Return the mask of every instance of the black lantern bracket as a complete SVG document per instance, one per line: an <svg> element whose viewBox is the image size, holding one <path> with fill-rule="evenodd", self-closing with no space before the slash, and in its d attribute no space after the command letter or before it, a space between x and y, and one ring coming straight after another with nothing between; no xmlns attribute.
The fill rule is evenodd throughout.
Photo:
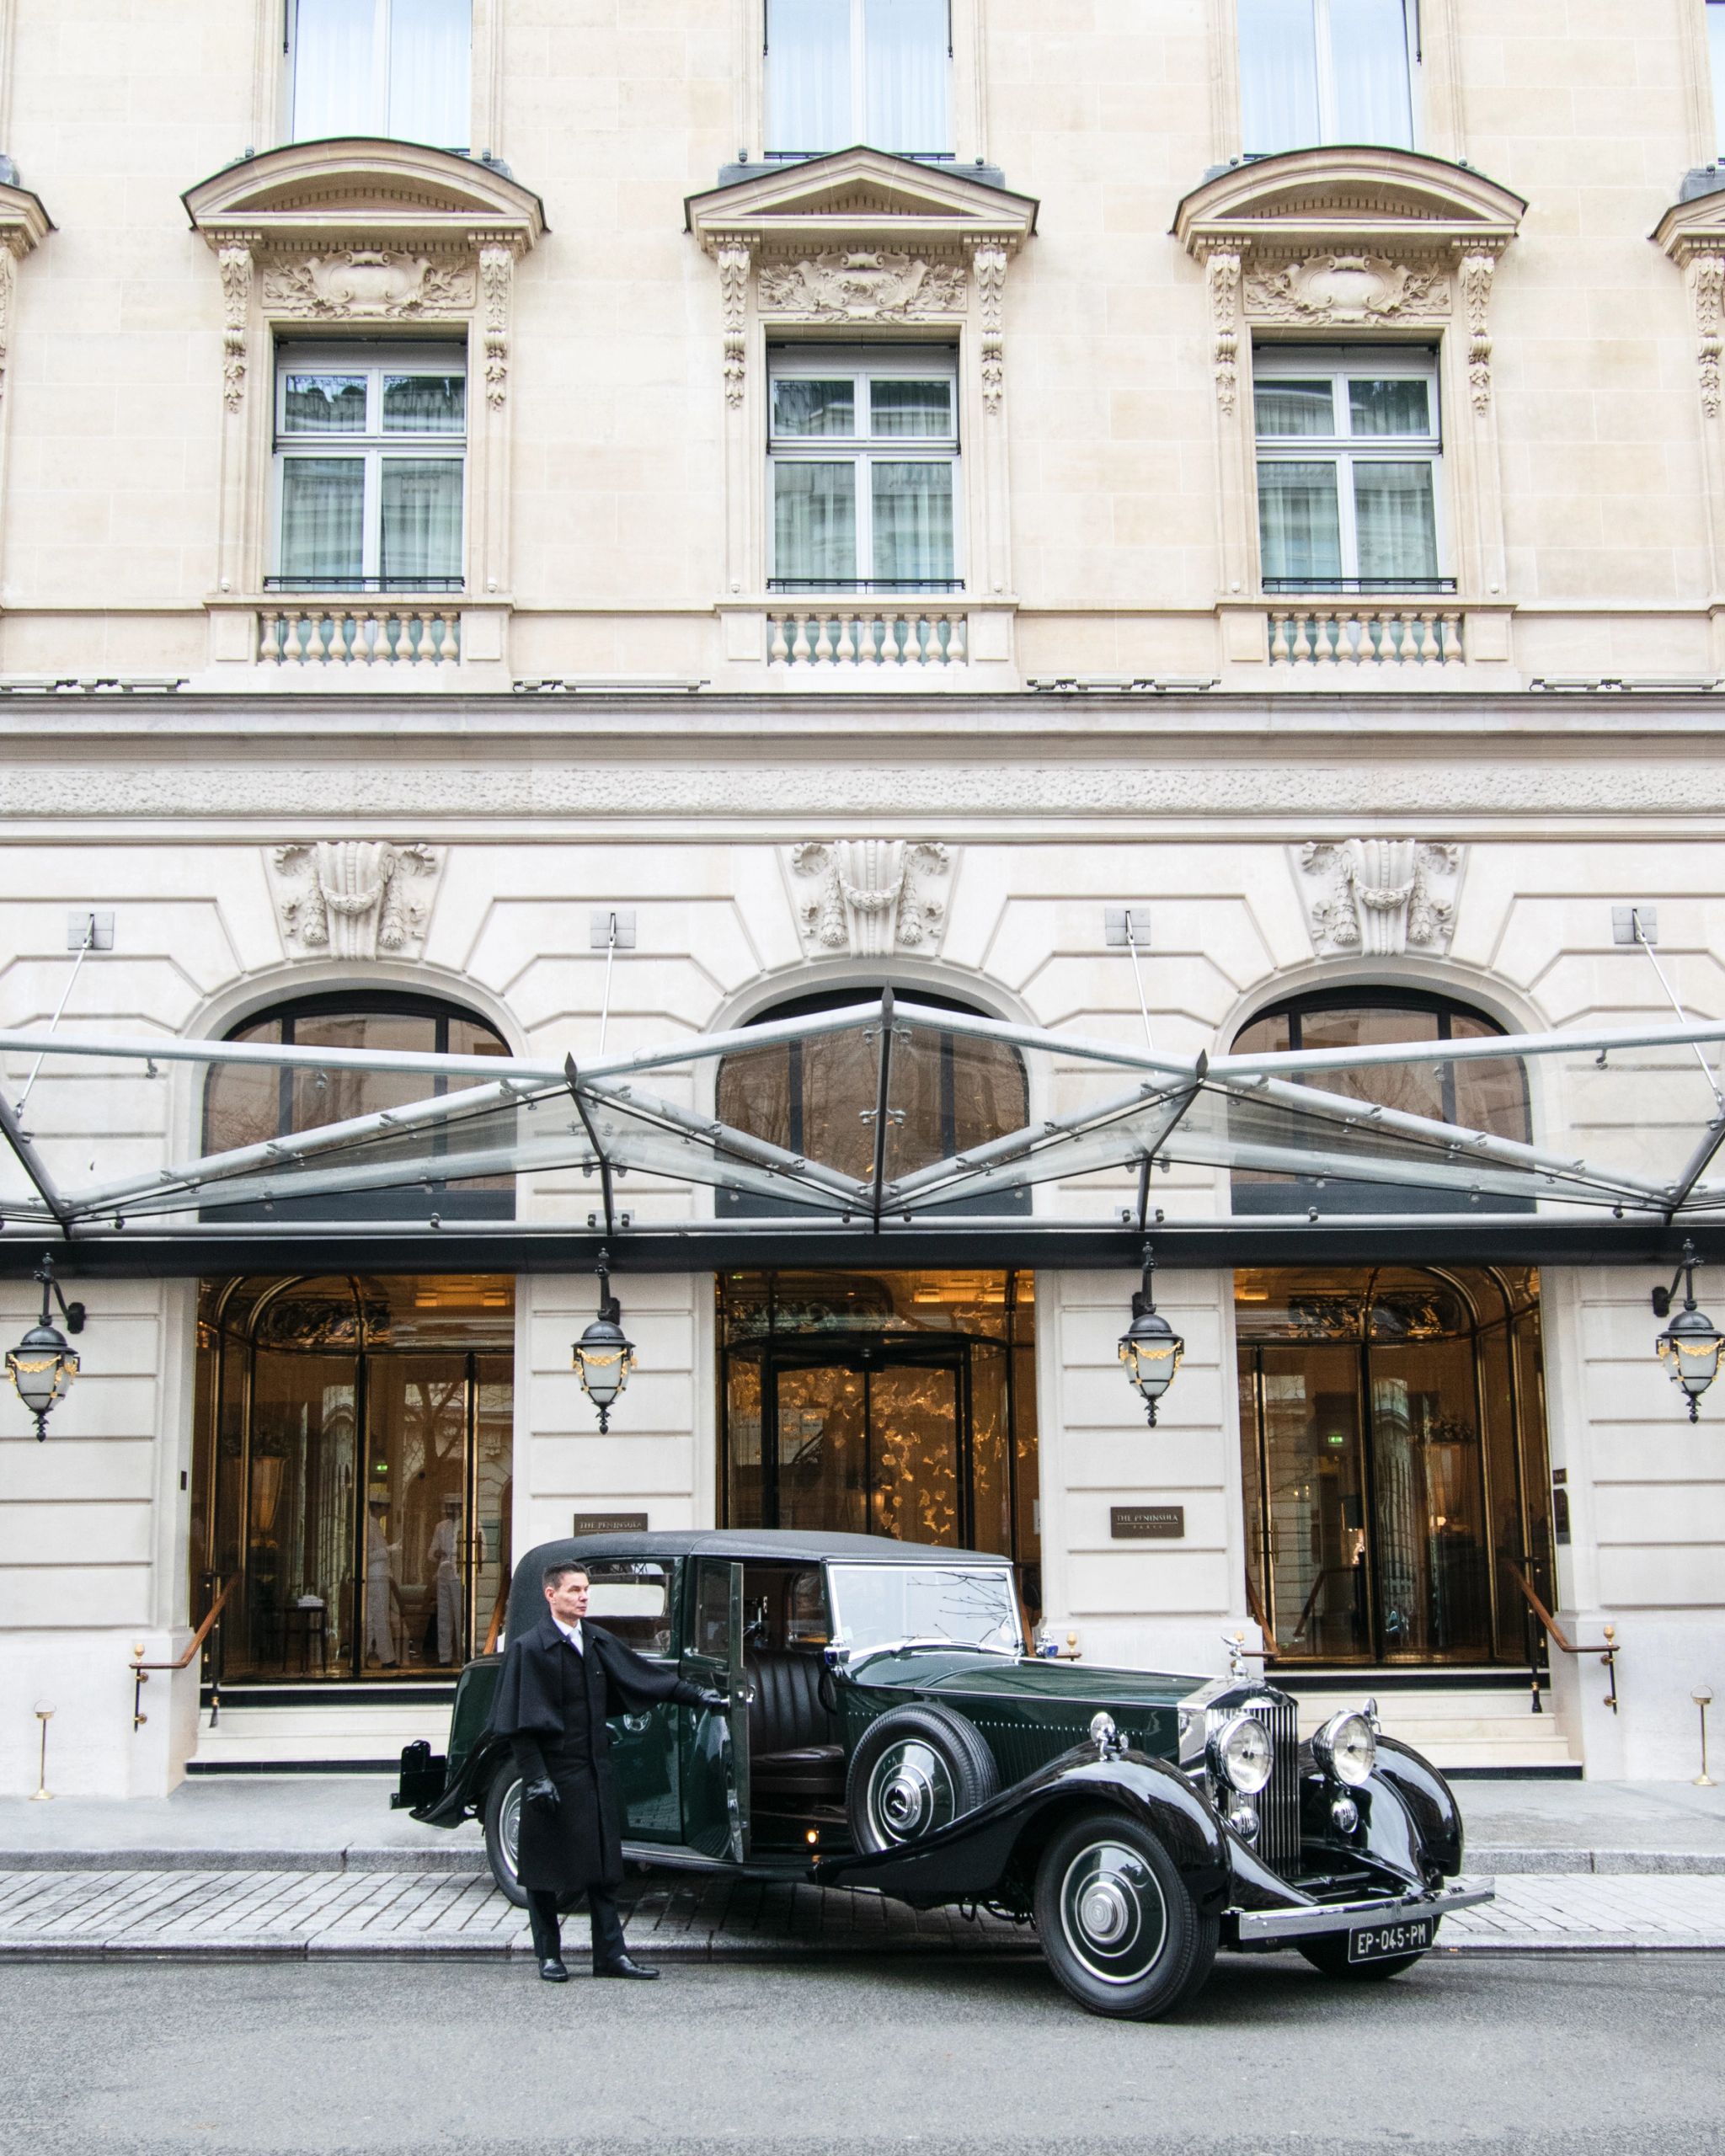
<svg viewBox="0 0 1725 2156"><path fill-rule="evenodd" d="M1707 1262L1696 1252L1692 1241L1686 1240L1669 1285L1656 1285L1651 1289L1650 1300L1653 1315L1663 1319L1669 1315L1680 1282L1685 1284L1685 1308L1692 1310L1696 1307L1693 1283L1694 1271Z"/></svg>

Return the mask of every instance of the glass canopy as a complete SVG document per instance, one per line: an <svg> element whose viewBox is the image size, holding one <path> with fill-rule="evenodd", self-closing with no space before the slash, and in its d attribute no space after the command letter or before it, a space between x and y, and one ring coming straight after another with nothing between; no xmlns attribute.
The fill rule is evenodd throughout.
<svg viewBox="0 0 1725 2156"><path fill-rule="evenodd" d="M1592 1209L1670 1219L1725 1209L1725 1103L1719 1077L1725 1022L1204 1058L1011 1025L888 995L851 1006L596 1059L591 1065L402 1051L392 1054L174 1038L0 1032L0 1211L8 1225L110 1232L147 1223L343 1217L366 1193L421 1193L428 1219L453 1187L499 1176L517 1177L519 1224L566 1232L574 1217L610 1227L625 1201L638 1232L712 1222L714 1190L747 1193L814 1220L900 1225L949 1214L1023 1215L1028 1191L1036 1217L1061 1223L1144 1220L1154 1203L1172 1221L1231 1219L1231 1172L1300 1178L1318 1213L1332 1187L1348 1189L1347 1211L1399 1214L1410 1189L1437 1194L1445 1209L1480 1214ZM834 1038L873 1072L873 1099L827 1158L793 1152L721 1121L714 1112L719 1062L779 1040ZM344 1071L390 1071L419 1097L387 1109L200 1156L179 1150L176 1134L196 1130L208 1072L238 1063L307 1072L312 1087ZM1510 1057L1526 1067L1537 1145L1372 1102L1374 1070ZM927 1129L928 1061L969 1039L1010 1046L1023 1060L1031 1110L1024 1124L964 1151L943 1151Z"/></svg>

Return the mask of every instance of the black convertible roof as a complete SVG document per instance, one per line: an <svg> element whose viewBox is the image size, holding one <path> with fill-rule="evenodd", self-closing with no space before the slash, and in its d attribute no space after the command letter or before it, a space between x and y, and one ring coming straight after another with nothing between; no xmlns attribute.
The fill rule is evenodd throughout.
<svg viewBox="0 0 1725 2156"><path fill-rule="evenodd" d="M695 1529L638 1533L613 1532L553 1540L528 1550L515 1567L506 1626L508 1635L537 1622L543 1609L542 1574L552 1562L614 1557L672 1559L699 1555L740 1561L819 1562L823 1560L900 1564L950 1564L957 1561L1004 1567L1009 1561L996 1554L905 1542L886 1536L754 1529Z"/></svg>

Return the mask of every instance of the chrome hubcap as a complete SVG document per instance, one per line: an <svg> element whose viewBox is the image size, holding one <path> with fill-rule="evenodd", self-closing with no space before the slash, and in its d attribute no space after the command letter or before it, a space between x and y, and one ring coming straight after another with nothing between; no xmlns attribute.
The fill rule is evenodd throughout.
<svg viewBox="0 0 1725 2156"><path fill-rule="evenodd" d="M506 1793L501 1809L499 1821L499 1838L511 1876L518 1876L520 1833L522 1796L522 1785L517 1780Z"/></svg>
<svg viewBox="0 0 1725 2156"><path fill-rule="evenodd" d="M1153 1968L1165 1946L1167 1931L1167 1909L1157 1879L1141 1854L1122 1844L1102 1841L1082 1848L1070 1863L1061 1882L1059 1904L1063 1930L1070 1949L1091 1974L1105 1983L1122 1985L1140 1981Z"/></svg>
<svg viewBox="0 0 1725 2156"><path fill-rule="evenodd" d="M884 1841L895 1844L921 1838L948 1822L956 1812L953 1786L945 1763L930 1746L911 1740L889 1748L876 1764L870 1776L868 1796L870 1817Z"/></svg>

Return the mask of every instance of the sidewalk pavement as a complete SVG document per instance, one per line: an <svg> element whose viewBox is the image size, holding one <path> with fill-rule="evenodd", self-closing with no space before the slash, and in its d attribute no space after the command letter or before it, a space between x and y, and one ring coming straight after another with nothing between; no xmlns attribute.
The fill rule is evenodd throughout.
<svg viewBox="0 0 1725 2156"><path fill-rule="evenodd" d="M0 1876L15 1870L164 1870L462 1873L483 1870L483 1836L476 1822L451 1831L429 1828L388 1806L393 1776L357 1774L204 1777L189 1780L166 1799L111 1800L67 1796L45 1804L19 1797L0 1798ZM1604 1876L1668 1872L1725 1875L1725 1788L1699 1790L1686 1783L1632 1784L1507 1780L1457 1783L1467 1830L1466 1864L1474 1872Z"/></svg>

